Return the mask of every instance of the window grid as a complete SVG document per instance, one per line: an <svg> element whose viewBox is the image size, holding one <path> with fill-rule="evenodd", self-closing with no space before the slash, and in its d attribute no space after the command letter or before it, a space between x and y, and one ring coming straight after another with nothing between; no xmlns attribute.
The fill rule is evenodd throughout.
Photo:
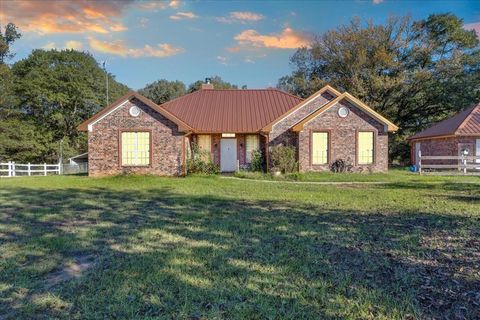
<svg viewBox="0 0 480 320"><path fill-rule="evenodd" d="M358 163L361 164L373 164L374 154L374 133L372 132L359 132L358 135Z"/></svg>
<svg viewBox="0 0 480 320"><path fill-rule="evenodd" d="M197 143L199 148L202 152L201 156L204 161L209 161L211 157L211 136L209 135L198 135L197 138Z"/></svg>
<svg viewBox="0 0 480 320"><path fill-rule="evenodd" d="M312 135L312 164L316 165L327 164L328 162L328 138L329 140L328 132L314 132Z"/></svg>
<svg viewBox="0 0 480 320"><path fill-rule="evenodd" d="M122 166L144 166L150 164L150 132L122 132L121 138L122 142Z"/></svg>
<svg viewBox="0 0 480 320"><path fill-rule="evenodd" d="M252 157L252 152L255 150L259 150L259 139L258 135L247 135L246 138L246 161L247 163L251 163Z"/></svg>

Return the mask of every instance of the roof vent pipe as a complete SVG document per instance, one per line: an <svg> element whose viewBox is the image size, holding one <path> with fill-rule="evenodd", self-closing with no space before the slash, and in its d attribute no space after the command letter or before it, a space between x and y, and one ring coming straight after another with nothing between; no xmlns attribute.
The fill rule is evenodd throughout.
<svg viewBox="0 0 480 320"><path fill-rule="evenodd" d="M208 89L214 89L213 83L212 85L211 82L211 78L205 78L205 84L204 82L201 86L201 89L205 90Z"/></svg>

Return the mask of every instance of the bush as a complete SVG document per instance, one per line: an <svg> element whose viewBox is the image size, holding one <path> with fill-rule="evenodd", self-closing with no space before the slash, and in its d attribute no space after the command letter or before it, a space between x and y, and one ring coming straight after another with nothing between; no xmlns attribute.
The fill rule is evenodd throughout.
<svg viewBox="0 0 480 320"><path fill-rule="evenodd" d="M292 146L275 145L277 146L272 147L270 151L271 159L273 167L278 169L283 173L289 173L297 171L298 167L298 164L296 160L296 148Z"/></svg>
<svg viewBox="0 0 480 320"><path fill-rule="evenodd" d="M331 164L330 168L332 172L337 173L351 172L353 167L352 165L348 164L347 163L345 160L341 159L337 159Z"/></svg>
<svg viewBox="0 0 480 320"><path fill-rule="evenodd" d="M200 149L200 148L196 143L192 143L191 151L188 156L187 161L187 173L190 174L194 173L207 174L219 174L220 170L219 166L215 164L212 160L209 152Z"/></svg>
<svg viewBox="0 0 480 320"><path fill-rule="evenodd" d="M257 149L252 151L252 154L250 166L250 170L256 172L264 171L263 167L264 165L264 160L263 155L261 151Z"/></svg>

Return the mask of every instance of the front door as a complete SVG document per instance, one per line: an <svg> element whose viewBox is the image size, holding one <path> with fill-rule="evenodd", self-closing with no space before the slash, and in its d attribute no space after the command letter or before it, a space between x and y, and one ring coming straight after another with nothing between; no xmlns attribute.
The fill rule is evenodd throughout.
<svg viewBox="0 0 480 320"><path fill-rule="evenodd" d="M221 167L221 172L233 172L237 170L237 139L221 139L221 152L220 159Z"/></svg>

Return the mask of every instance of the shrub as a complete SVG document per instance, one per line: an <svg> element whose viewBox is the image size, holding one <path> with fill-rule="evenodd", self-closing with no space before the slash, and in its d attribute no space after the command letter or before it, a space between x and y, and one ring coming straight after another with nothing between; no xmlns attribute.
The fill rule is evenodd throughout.
<svg viewBox="0 0 480 320"><path fill-rule="evenodd" d="M187 173L189 174L193 173L210 174L219 174L220 170L219 166L215 164L212 160L209 152L200 149L197 143L192 143L191 151L188 155L187 162Z"/></svg>
<svg viewBox="0 0 480 320"><path fill-rule="evenodd" d="M261 151L257 149L252 151L252 154L250 166L250 170L256 172L264 171L263 167L264 165L264 160L263 155Z"/></svg>
<svg viewBox="0 0 480 320"><path fill-rule="evenodd" d="M352 165L347 163L345 160L341 159L337 159L331 164L330 168L332 172L337 173L351 172L353 167Z"/></svg>
<svg viewBox="0 0 480 320"><path fill-rule="evenodd" d="M292 146L275 145L277 146L272 147L270 151L271 159L273 167L277 168L283 173L289 173L297 171L298 165L296 158L296 148Z"/></svg>

